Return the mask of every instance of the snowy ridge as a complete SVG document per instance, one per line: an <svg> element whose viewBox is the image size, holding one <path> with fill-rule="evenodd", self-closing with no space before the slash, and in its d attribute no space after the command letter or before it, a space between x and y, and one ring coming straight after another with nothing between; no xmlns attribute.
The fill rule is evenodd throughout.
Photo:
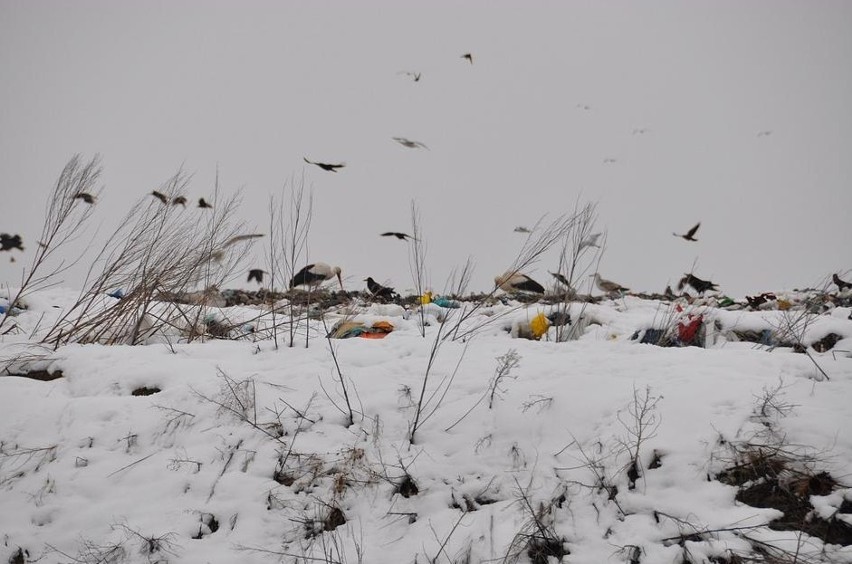
<svg viewBox="0 0 852 564"><path fill-rule="evenodd" d="M851 501L849 469L852 465L852 323L849 308L837 307L810 319L803 341L808 346L832 332L839 338L829 351L795 355L792 349L736 340L736 332L773 330L779 326L780 311L728 311L708 306L682 311L704 314L703 348L643 345L636 334L672 318L672 305L633 297L596 304L570 304L572 319L583 324L580 339L554 343L555 326L542 341L511 338L508 329L556 306L494 303L478 312L471 325L494 319L466 341L442 340L425 384L427 402L413 441L409 441L417 403L444 310L430 306L423 338L418 315L394 305L358 304L327 313L327 328L341 319L391 323L395 330L383 339L325 340L326 328L313 320L310 344L275 349L253 307L210 309L214 315L253 324L239 339L181 343L172 336L155 334L143 346L71 344L52 350L35 344L51 323L77 296L68 290L48 290L30 296L15 320L17 329L3 337L0 354L12 373L61 371L62 377L47 382L7 375L0 380L0 562L464 562L744 562L735 558L760 558L760 543L797 556L799 562L852 562L852 547L825 543L814 536L766 527L781 511L750 506L736 500L738 489L715 478L736 461L730 445L773 443L812 459L811 472L827 472L838 482L827 495L810 497L821 518L852 523L843 506ZM349 424L332 345L356 413ZM498 368L513 356L518 360L494 386ZM638 443L633 432L641 419L643 435ZM635 457L639 476L629 475Z"/></svg>

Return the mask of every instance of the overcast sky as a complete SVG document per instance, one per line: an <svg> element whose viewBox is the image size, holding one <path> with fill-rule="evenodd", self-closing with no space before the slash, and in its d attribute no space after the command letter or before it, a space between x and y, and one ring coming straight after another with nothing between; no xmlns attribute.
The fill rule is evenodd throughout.
<svg viewBox="0 0 852 564"><path fill-rule="evenodd" d="M477 262L471 290L485 290L512 261L524 239L513 227L571 210L577 200L598 203L598 227L609 234L601 275L638 291L661 291L697 263L695 273L733 296L815 285L832 272L852 269L852 1L659 2L41 2L0 0L0 231L23 234L27 251L14 263L0 255L0 282L16 285L36 246L46 196L71 155L103 155L105 193L98 205L98 218L106 225L183 166L194 175L189 196L210 195L217 165L226 191L244 190L241 216L261 229L268 224L267 202L292 176L304 173L315 194L310 258L342 266L348 288L361 289L366 275L401 289L412 287L405 243L377 237L384 230L410 231L409 205L415 198L421 211L432 286L440 290L451 269L470 256ZM556 266L553 254L528 273L545 283ZM303 157L348 165L335 175L303 163ZM701 220L697 244L672 237ZM423 142L430 150L405 148L390 139L395 135ZM398 71L419 71L423 79L416 83ZM460 57L472 52L473 65Z"/></svg>

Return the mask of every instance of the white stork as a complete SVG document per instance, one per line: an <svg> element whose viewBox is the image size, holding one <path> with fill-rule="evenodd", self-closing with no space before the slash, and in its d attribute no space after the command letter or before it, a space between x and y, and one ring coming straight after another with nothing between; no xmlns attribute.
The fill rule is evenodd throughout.
<svg viewBox="0 0 852 564"><path fill-rule="evenodd" d="M340 267L336 266L333 267L325 263L317 262L306 266L294 275L290 282L289 287L294 288L300 286L316 287L336 276L339 282L341 290L343 289Z"/></svg>
<svg viewBox="0 0 852 564"><path fill-rule="evenodd" d="M517 272L508 271L502 275L495 277L495 285L501 289L509 293L524 292L543 294L545 291L544 287L528 276Z"/></svg>

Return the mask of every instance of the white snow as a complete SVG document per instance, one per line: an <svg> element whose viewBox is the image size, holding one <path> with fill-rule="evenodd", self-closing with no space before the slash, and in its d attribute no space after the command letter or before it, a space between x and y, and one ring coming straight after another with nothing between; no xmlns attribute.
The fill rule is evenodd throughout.
<svg viewBox="0 0 852 564"><path fill-rule="evenodd" d="M65 345L54 351L35 345L55 318L76 299L76 292L54 288L27 298L28 309L13 318L18 328L2 337L0 356L12 368L61 370L64 377L46 382L12 376L0 377L0 562L24 548L32 562L310 562L468 562L509 561L531 526L531 510L565 543L564 563L627 562L636 546L643 562L706 562L731 550L746 554L751 550L741 533L799 553L803 562L852 562L852 549L764 526L781 513L736 502L736 488L711 479L732 461L727 445L764 436L766 419L755 416L762 397L780 385L777 401L793 409L770 417L775 436L817 458L816 468L848 484L852 461L852 324L846 311L816 316L807 329L807 344L833 331L843 338L832 353L809 352L831 379L826 380L806 355L730 339L733 331L773 329L781 311L727 311L708 306L684 311L706 314L709 347L663 348L630 340L635 332L661 323L671 306L636 298L571 307L572 317L589 321L578 341L554 342L555 327L542 342L511 338L506 328L557 306L498 304L484 308L468 324L493 320L465 342L442 340L425 385L427 402L412 444L407 439L443 312L431 305L424 339L418 317L398 306L375 305L351 308L349 318L363 322L389 321L396 329L384 339L325 340L322 325L313 320L311 346L278 347L255 332L239 340L184 343L155 337L141 346ZM634 490L628 488L627 470L631 403L646 396L654 402L638 453L643 468ZM501 356L515 350L521 361L501 382L489 409L489 387ZM850 492L840 488L829 496L812 498L817 514L830 518ZM356 415L348 427L344 397L329 345L333 345ZM332 508L340 508L347 523L328 532L309 524L324 519ZM595 482L593 459L609 484L619 489L613 500ZM237 307L221 312L229 319L251 319L258 310ZM726 529L680 545L672 537L703 530ZM406 498L395 492L407 473L420 491ZM139 387L162 389L151 396L131 396ZM647 469L657 452L662 466ZM328 314L328 328L344 316ZM517 561L530 561L524 550Z"/></svg>

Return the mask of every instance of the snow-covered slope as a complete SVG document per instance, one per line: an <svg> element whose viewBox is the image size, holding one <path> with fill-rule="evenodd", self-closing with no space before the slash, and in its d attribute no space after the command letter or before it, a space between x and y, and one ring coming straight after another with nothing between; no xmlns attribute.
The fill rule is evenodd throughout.
<svg viewBox="0 0 852 564"><path fill-rule="evenodd" d="M671 317L670 305L632 298L586 306L571 304L572 317L587 322L578 341L556 342L553 326L544 341L513 339L505 329L554 306L495 303L475 315L470 324L490 321L465 342L435 339L448 329L431 315L423 338L418 316L395 306L361 306L347 310L347 319L390 322L395 330L383 339L326 340L321 322L312 321L310 346L278 347L255 331L240 339L133 346L69 344L53 351L34 344L62 309L74 301L73 292L51 289L28 298L28 309L14 318L17 329L4 336L0 352L13 372L40 369L63 376L47 382L9 375L0 378L0 562L441 562L549 562L595 563L610 562L731 562L764 546L798 555L799 562L852 562L852 550L792 531L775 531L766 526L780 511L737 502L737 487L714 478L743 460L735 454L761 444L798 458L785 472L828 473L837 481L829 495L811 498L822 516L852 523L838 508L849 504L852 461L852 325L847 307L815 317L807 328L806 344L832 331L842 339L829 352L806 355L735 340L735 332L777 328L780 312L727 311L704 307L706 348L653 346L630 337ZM230 318L252 317L250 308L231 308ZM329 328L344 313L328 314ZM347 395L355 416L349 425ZM416 404L425 390L420 418Z"/></svg>

